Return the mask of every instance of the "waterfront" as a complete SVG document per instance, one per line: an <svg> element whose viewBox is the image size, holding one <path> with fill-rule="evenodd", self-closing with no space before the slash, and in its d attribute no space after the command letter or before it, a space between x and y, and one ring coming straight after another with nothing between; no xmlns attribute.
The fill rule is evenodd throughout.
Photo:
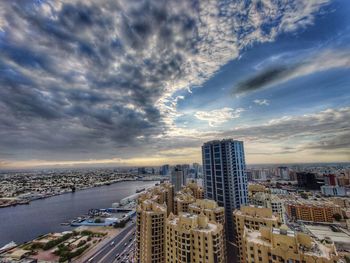
<svg viewBox="0 0 350 263"><path fill-rule="evenodd" d="M20 243L30 240L40 235L50 232L59 232L71 229L71 226L61 226L60 223L68 221L80 215L86 214L90 208L101 208L110 207L113 202L117 202L121 199L129 195L134 194L137 189L143 186L148 186L153 185L157 182L129 181L131 182L124 182L78 191L74 193L69 193L44 199L34 201L27 205L22 205L14 207L9 207L0 209L0 247L12 241Z"/></svg>

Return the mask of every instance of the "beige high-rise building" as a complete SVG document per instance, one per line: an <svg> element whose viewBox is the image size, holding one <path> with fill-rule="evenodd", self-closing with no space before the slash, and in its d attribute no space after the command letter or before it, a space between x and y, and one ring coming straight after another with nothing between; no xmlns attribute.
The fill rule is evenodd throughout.
<svg viewBox="0 0 350 263"><path fill-rule="evenodd" d="M219 223L223 225L224 227L225 223L225 212L223 207L219 207L217 203L213 200L205 199L197 199L195 202L190 204L188 208L189 212L190 213L200 215L198 214L202 213L208 217L209 221L211 221Z"/></svg>
<svg viewBox="0 0 350 263"><path fill-rule="evenodd" d="M281 219L282 223L285 223L285 200L278 197L277 195L264 192L256 192L255 194L250 196L249 201L250 204L256 206L261 206L267 208L271 208L273 213L277 213Z"/></svg>
<svg viewBox="0 0 350 263"><path fill-rule="evenodd" d="M137 263L165 263L165 223L167 216L167 210L165 206L151 200L144 200L139 203L136 210L137 214L136 229L135 259Z"/></svg>
<svg viewBox="0 0 350 263"><path fill-rule="evenodd" d="M223 234L223 227L221 224L209 221L208 217L203 214L197 215L186 213L182 213L178 216L170 215L166 224L166 263L224 263L225 261L224 241Z"/></svg>
<svg viewBox="0 0 350 263"><path fill-rule="evenodd" d="M163 183L159 185L151 188L146 191L139 196L138 201L139 203L145 200L152 200L160 204L166 204L167 210L167 215L169 215L172 211L173 213L174 205L174 188L172 184L168 183Z"/></svg>
<svg viewBox="0 0 350 263"><path fill-rule="evenodd" d="M249 229L255 230L259 230L263 226L271 228L276 228L281 225L281 221L278 215L272 213L272 208L266 208L250 206L244 206L239 210L235 210L233 213L233 217L235 237L235 243L237 247L238 251L238 255L241 262L245 262L245 251L243 248L244 243L243 242L243 236L245 227Z"/></svg>
<svg viewBox="0 0 350 263"><path fill-rule="evenodd" d="M339 256L333 243L330 239L326 239L321 242L317 241L308 235L303 233L299 233L289 230L285 225L280 228L275 228L263 227L258 231L245 228L244 235L244 247L246 258L241 262L270 263L284 262L293 263L334 263L338 262Z"/></svg>
<svg viewBox="0 0 350 263"><path fill-rule="evenodd" d="M198 186L196 182L192 181L188 183L186 183L188 184L184 187L190 189L192 191L193 195L196 199L203 199L204 197L204 191L202 187Z"/></svg>
<svg viewBox="0 0 350 263"><path fill-rule="evenodd" d="M188 212L189 210L189 205L195 202L196 200L191 191L189 190L183 189L183 190L177 193L174 199L174 214L178 215L179 214L182 212Z"/></svg>

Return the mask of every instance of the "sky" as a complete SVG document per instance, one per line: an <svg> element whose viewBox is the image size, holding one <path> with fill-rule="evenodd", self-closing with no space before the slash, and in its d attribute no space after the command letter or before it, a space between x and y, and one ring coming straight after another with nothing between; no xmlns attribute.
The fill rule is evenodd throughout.
<svg viewBox="0 0 350 263"><path fill-rule="evenodd" d="M0 1L0 168L22 168L29 167L102 165L129 166L149 166L165 164L201 162L201 145L208 140L231 138L244 141L247 163L350 162L350 39L350 0L263 0L259 1L169 0L62 0L58 1L40 0Z"/></svg>

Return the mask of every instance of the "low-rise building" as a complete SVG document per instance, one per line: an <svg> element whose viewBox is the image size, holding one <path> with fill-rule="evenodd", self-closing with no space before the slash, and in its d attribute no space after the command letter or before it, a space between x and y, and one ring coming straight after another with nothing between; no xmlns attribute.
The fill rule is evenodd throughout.
<svg viewBox="0 0 350 263"><path fill-rule="evenodd" d="M290 200L286 202L286 211L289 219L293 220L297 220L317 222L333 222L333 215L337 213L342 214L340 207L330 202L326 202L305 200L300 200L290 201Z"/></svg>
<svg viewBox="0 0 350 263"><path fill-rule="evenodd" d="M325 196L346 196L346 191L345 187L337 186L328 185L324 185L322 186L321 187L321 193Z"/></svg>
<svg viewBox="0 0 350 263"><path fill-rule="evenodd" d="M244 248L246 257L242 262L248 262L246 263L257 262L265 263L278 262L294 262L313 263L317 262L322 263L333 263L338 262L339 256L333 243L330 239L325 239L320 242L315 240L310 236L304 233L300 233L289 230L285 225L280 228L274 228L272 229L264 227L259 230L261 231L252 230L245 228L244 233Z"/></svg>

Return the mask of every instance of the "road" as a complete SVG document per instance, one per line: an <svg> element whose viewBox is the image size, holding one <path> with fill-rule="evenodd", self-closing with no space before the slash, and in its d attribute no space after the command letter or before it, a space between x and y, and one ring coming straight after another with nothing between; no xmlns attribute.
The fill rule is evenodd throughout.
<svg viewBox="0 0 350 263"><path fill-rule="evenodd" d="M90 263L113 263L111 262L119 263L123 262L124 257L127 263L125 255L129 253L132 248L132 242L130 242L130 239L133 239L135 230L135 223L131 223L133 224L129 225L121 232L114 238L110 240L110 242L105 245L92 256L87 262ZM116 256L117 254L121 255L119 260L117 260ZM114 242L113 244L112 246L112 242Z"/></svg>

